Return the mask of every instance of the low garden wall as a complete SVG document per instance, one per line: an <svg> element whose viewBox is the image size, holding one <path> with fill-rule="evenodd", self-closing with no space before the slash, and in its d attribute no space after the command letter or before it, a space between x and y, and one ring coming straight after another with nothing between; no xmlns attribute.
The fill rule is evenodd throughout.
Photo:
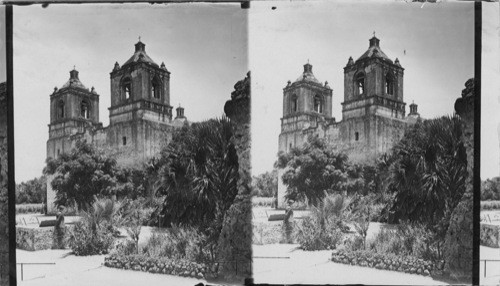
<svg viewBox="0 0 500 286"><path fill-rule="evenodd" d="M202 264L189 261L169 259L170 258L161 258L147 257L143 255L111 255L105 258L104 266L121 269L128 269L138 271L154 273L175 275L185 277L191 277L199 279L204 279L211 273L216 272L216 269L210 270L208 266Z"/></svg>
<svg viewBox="0 0 500 286"><path fill-rule="evenodd" d="M52 248L53 240L53 235L54 227L40 227L20 226L16 226L16 248L19 249L31 251L50 249ZM74 225L66 225L66 232L68 232Z"/></svg>
<svg viewBox="0 0 500 286"><path fill-rule="evenodd" d="M381 269L428 276L432 274L440 274L444 268L444 262L435 263L412 257L397 257L393 255L380 254L367 251L357 251L349 252L341 250L334 250L331 259L333 262Z"/></svg>
<svg viewBox="0 0 500 286"><path fill-rule="evenodd" d="M276 221L274 222L252 222L253 234L253 239L252 243L257 245L274 244L281 243L283 240L282 227L283 221Z"/></svg>
<svg viewBox="0 0 500 286"><path fill-rule="evenodd" d="M500 225L496 224L492 224L482 223L480 225L480 245L489 247L498 248L500 247L499 242L500 244Z"/></svg>

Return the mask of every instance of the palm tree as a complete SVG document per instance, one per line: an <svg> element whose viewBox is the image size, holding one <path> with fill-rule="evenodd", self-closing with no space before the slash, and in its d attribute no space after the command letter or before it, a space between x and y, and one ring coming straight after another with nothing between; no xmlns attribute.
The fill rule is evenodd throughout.
<svg viewBox="0 0 500 286"><path fill-rule="evenodd" d="M226 212L232 204L237 193L238 167L238 160L235 147L231 141L233 134L232 123L224 116L223 118L211 120L195 124L190 127L186 127L175 133L171 143L167 147L163 153L165 163L160 171L159 182L159 194L165 195L164 203L157 215L162 217L159 220L162 225L169 226L173 224L194 226L202 228L205 233L216 234L213 238L216 243L221 229L224 216Z"/></svg>
<svg viewBox="0 0 500 286"><path fill-rule="evenodd" d="M465 182L467 161L464 144L461 139L462 129L459 117L453 116L424 121L415 125L395 147L393 156L397 157L390 167L389 187L396 194L392 207L394 217L411 221L427 223L434 225L437 221L449 216L457 204L465 190Z"/></svg>

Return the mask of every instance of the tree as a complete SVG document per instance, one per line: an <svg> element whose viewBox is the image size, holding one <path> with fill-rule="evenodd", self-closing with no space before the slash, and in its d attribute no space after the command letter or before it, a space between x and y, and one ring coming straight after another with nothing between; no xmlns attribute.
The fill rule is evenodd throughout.
<svg viewBox="0 0 500 286"><path fill-rule="evenodd" d="M488 179L485 181L481 181L481 200L500 200L500 177L493 177L495 178Z"/></svg>
<svg viewBox="0 0 500 286"><path fill-rule="evenodd" d="M219 119L215 119L193 124L190 128L186 126L174 132L171 143L163 150L158 161L161 166L159 171L158 194L165 197L162 207L153 214L158 225L170 226L173 224L194 226L202 230L209 238L214 246L220 233L224 216L236 197L237 191L238 169L238 160L235 147L231 141L233 134L231 122L225 117Z"/></svg>
<svg viewBox="0 0 500 286"><path fill-rule="evenodd" d="M26 204L43 203L45 199L46 189L46 176L40 176L40 177L29 180L16 185L16 204Z"/></svg>
<svg viewBox="0 0 500 286"><path fill-rule="evenodd" d="M326 193L344 193L353 188L354 181L348 181L350 172L355 174L355 170L348 165L347 160L347 155L336 151L328 145L325 140L315 137L309 137L303 147L297 148L293 148L289 153L280 153L278 158L277 167L284 169L284 173L282 177L283 182L288 188L285 197L291 200L300 200L307 199L310 204L316 205L321 202Z"/></svg>
<svg viewBox="0 0 500 286"><path fill-rule="evenodd" d="M451 214L465 191L466 169L467 163L466 152L462 138L462 129L459 117L443 117L418 123L408 130L401 141L394 147L392 164L390 166L389 189L395 194L391 209L390 220L395 221L400 219L412 222L423 223L436 232L441 237L445 235Z"/></svg>
<svg viewBox="0 0 500 286"><path fill-rule="evenodd" d="M56 192L56 196L55 205L62 205L75 204L80 210L87 210L89 205L93 203L96 197L101 196L109 196L115 193L114 188L117 182L115 175L117 171L116 161L91 145L83 141L77 141L75 147L71 152L62 154L56 159L48 158L44 172L47 175L54 175L51 185Z"/></svg>
<svg viewBox="0 0 500 286"><path fill-rule="evenodd" d="M277 193L278 185L278 174L276 169L270 172L266 172L255 177L253 177L252 184L252 194L257 196L268 197L273 197Z"/></svg>

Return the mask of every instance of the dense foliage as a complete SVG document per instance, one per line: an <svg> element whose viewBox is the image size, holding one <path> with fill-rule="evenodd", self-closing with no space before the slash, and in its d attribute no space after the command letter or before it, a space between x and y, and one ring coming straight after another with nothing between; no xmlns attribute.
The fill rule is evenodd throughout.
<svg viewBox="0 0 500 286"><path fill-rule="evenodd" d="M118 212L119 212L121 205L109 199L95 201L88 211L82 211L82 217L80 221L75 223L75 227L69 234L69 245L75 255L81 256L107 254L110 250L114 242L117 231L116 227L120 225Z"/></svg>
<svg viewBox="0 0 500 286"><path fill-rule="evenodd" d="M87 210L89 206L94 200L96 196L104 195L108 196L113 193L112 189L116 184L116 180L115 175L117 171L116 161L95 148L91 145L83 141L77 141L75 147L71 152L62 154L56 159L48 158L44 173L53 176L52 186L56 193L55 205L69 205L76 204L79 209L83 210Z"/></svg>
<svg viewBox="0 0 500 286"><path fill-rule="evenodd" d="M345 223L351 220L351 213L349 209L350 204L350 200L340 195L326 195L317 206L312 206L310 216L303 219L296 224L295 237L296 240L304 250L313 250L334 249L339 244L348 228Z"/></svg>
<svg viewBox="0 0 500 286"><path fill-rule="evenodd" d="M373 166L349 163L347 155L337 151L323 139L311 136L303 146L299 148L293 148L289 153L280 153L278 158L277 167L284 169L284 173L282 177L283 183L288 186L286 198L293 201L300 200L307 200L309 204L316 205L320 203L326 194L339 193L351 195L358 194L364 194L378 192L379 180L377 176L377 168Z"/></svg>
<svg viewBox="0 0 500 286"><path fill-rule="evenodd" d="M16 204L37 204L45 202L46 188L46 176L40 176L40 177L29 180L16 185Z"/></svg>
<svg viewBox="0 0 500 286"><path fill-rule="evenodd" d="M152 184L157 166L152 163L148 165L141 165L132 167L128 166L122 167L117 166L116 160L111 156L84 141L77 141L74 148L68 153L63 153L56 159L48 158L46 166L44 170L45 175L54 175L51 185L56 192L55 205L71 206L75 205L80 210L87 210L90 205L98 198L133 199L145 198L145 206L153 206L158 202Z"/></svg>
<svg viewBox="0 0 500 286"><path fill-rule="evenodd" d="M278 188L278 174L277 169L272 170L274 171L269 171L259 175L253 177L252 182L252 195L262 197L272 197L276 196Z"/></svg>
<svg viewBox="0 0 500 286"><path fill-rule="evenodd" d="M238 160L235 148L231 140L233 133L231 122L225 117L221 119L214 119L191 125L175 131L171 142L162 152L160 158L155 161L159 164L158 179L158 194L164 197L163 205L153 214L154 224L162 226L181 225L188 225L200 229L208 238L208 242L212 248L216 245L222 226L226 212L233 203L237 193L238 167Z"/></svg>
<svg viewBox="0 0 500 286"><path fill-rule="evenodd" d="M500 200L500 177L493 177L495 178L488 179L484 181L481 181L481 200L485 201L494 200Z"/></svg>
<svg viewBox="0 0 500 286"><path fill-rule="evenodd" d="M465 186L467 161L466 152L462 138L462 129L460 117L442 117L436 119L419 122L406 132L402 140L395 146L392 154L393 161L389 168L390 173L389 182L389 189L394 195L394 200L390 208L390 221L406 220L412 223L421 223L435 232L439 239L443 239L449 224L450 217L465 191Z"/></svg>

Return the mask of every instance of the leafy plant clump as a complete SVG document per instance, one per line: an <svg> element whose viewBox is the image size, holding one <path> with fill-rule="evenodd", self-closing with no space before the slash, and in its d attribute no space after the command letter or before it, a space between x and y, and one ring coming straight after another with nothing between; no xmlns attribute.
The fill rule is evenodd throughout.
<svg viewBox="0 0 500 286"><path fill-rule="evenodd" d="M75 223L75 227L69 233L69 245L76 256L81 256L107 254L110 250L115 240L115 238L118 232L115 227L118 223L117 219L117 213L120 207L119 204L109 199L105 199L101 200L97 200L88 211L82 211L82 219L78 222Z"/></svg>

